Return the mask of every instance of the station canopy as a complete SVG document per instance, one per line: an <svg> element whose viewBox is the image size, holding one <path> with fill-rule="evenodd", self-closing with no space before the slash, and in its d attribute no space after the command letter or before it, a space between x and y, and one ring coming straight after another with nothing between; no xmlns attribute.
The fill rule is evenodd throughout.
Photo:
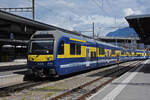
<svg viewBox="0 0 150 100"><path fill-rule="evenodd" d="M143 15L133 15L125 17L128 22L130 27L134 28L135 32L136 31L140 38L143 42L144 44L149 45L150 45L150 14L147 14Z"/></svg>
<svg viewBox="0 0 150 100"><path fill-rule="evenodd" d="M73 32L62 28L61 28L51 25L47 24L37 21L36 21L26 18L13 14L3 11L0 10L0 39L2 39L9 38L11 33L15 34L14 35L14 38L17 40L28 40L32 34L39 30L58 30L70 32ZM75 31L74 33L76 33Z"/></svg>

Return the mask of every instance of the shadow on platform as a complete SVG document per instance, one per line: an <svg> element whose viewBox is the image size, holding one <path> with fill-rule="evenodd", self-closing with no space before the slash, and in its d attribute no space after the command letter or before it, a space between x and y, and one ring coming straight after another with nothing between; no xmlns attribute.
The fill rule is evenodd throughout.
<svg viewBox="0 0 150 100"><path fill-rule="evenodd" d="M15 74L25 75L26 71L27 70L22 70L24 71L16 71L12 73Z"/></svg>
<svg viewBox="0 0 150 100"><path fill-rule="evenodd" d="M137 72L141 73L139 72L146 73L150 73L150 63L148 62L145 64L144 65L142 68L143 69L139 69L141 70ZM136 72L136 70L131 70L128 72ZM144 64L140 64L139 67L143 65Z"/></svg>
<svg viewBox="0 0 150 100"><path fill-rule="evenodd" d="M90 77L99 77L104 75L104 74L109 72L110 70L109 69L105 71L100 71L96 73L95 73L87 76ZM101 68L101 69L105 67L102 67L96 69L100 69ZM115 71L116 68L117 67L113 68ZM104 66L107 67L112 67L110 66ZM112 69L111 68L111 70L112 70Z"/></svg>

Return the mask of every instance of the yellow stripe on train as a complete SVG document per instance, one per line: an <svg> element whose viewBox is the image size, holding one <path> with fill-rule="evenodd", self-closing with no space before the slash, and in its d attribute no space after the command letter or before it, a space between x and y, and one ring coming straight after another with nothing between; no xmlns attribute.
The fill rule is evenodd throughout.
<svg viewBox="0 0 150 100"><path fill-rule="evenodd" d="M86 42L86 41L78 39L72 38L70 38L70 40L75 41L82 42Z"/></svg>
<svg viewBox="0 0 150 100"><path fill-rule="evenodd" d="M31 61L38 62L51 61L54 59L53 55L28 55L28 60Z"/></svg>

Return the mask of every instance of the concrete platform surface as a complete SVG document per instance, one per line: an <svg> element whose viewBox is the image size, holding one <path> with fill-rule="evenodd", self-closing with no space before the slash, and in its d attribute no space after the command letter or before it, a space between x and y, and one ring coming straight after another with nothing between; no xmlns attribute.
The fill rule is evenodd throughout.
<svg viewBox="0 0 150 100"><path fill-rule="evenodd" d="M13 74L17 74L21 72L21 71L25 71L27 67L27 60L25 59L18 59L16 60L12 61L14 62L0 62L0 76L5 75Z"/></svg>
<svg viewBox="0 0 150 100"><path fill-rule="evenodd" d="M92 97L86 98L89 100L150 100L150 60L146 60L135 70L134 71L130 71L126 73L119 78L113 81L102 89L96 93L91 96Z"/></svg>
<svg viewBox="0 0 150 100"><path fill-rule="evenodd" d="M25 59L17 59L11 62L0 62L0 67L11 66L19 65L23 65L27 64L27 60Z"/></svg>
<svg viewBox="0 0 150 100"><path fill-rule="evenodd" d="M16 84L24 82L23 81L23 79L24 75L14 74L9 74L11 75L0 76L0 88L12 85Z"/></svg>
<svg viewBox="0 0 150 100"><path fill-rule="evenodd" d="M26 68L26 63L27 63L26 59L18 59L16 60L12 61L14 62L0 62L0 88L3 87L16 84L21 83L23 82L23 78L25 73L27 69Z"/></svg>

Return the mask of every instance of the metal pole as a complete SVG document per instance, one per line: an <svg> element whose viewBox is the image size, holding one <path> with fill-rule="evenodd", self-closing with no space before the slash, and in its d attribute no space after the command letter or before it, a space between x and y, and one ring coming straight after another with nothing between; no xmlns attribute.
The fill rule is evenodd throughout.
<svg viewBox="0 0 150 100"><path fill-rule="evenodd" d="M93 23L93 39L94 37L94 21Z"/></svg>
<svg viewBox="0 0 150 100"><path fill-rule="evenodd" d="M34 4L35 6L34 0L32 0L32 16L34 21L35 19L35 9Z"/></svg>
<svg viewBox="0 0 150 100"><path fill-rule="evenodd" d="M118 46L117 39L115 39L116 45L117 46Z"/></svg>

